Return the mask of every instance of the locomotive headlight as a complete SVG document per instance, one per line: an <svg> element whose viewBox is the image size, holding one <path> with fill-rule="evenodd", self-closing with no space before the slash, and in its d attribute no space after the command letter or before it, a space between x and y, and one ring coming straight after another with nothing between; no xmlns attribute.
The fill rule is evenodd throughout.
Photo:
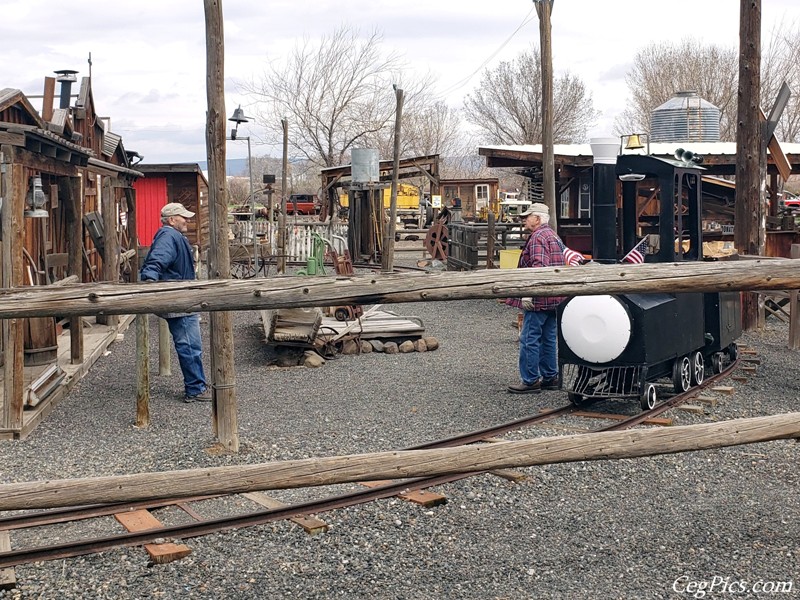
<svg viewBox="0 0 800 600"><path fill-rule="evenodd" d="M625 305L615 297L608 295L576 297L569 300L562 313L561 324L562 337L569 348L575 355L586 361L596 363L606 363L619 357L627 346L631 338L631 320Z"/></svg>

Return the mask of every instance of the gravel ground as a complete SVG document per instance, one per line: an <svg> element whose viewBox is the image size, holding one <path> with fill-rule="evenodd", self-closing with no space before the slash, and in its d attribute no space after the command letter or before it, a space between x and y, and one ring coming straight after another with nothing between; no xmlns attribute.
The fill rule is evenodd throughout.
<svg viewBox="0 0 800 600"><path fill-rule="evenodd" d="M282 522L187 540L193 554L172 564L151 566L142 548L126 548L88 556L16 567L18 588L0 594L7 598L363 598L400 599L797 597L800 584L798 443L785 441L645 459L557 465L523 469L529 478L517 484L487 474L437 488L450 501L430 510L395 498L320 515L331 527L327 533L311 537L291 523ZM504 390L516 377L515 312L491 300L390 306L398 314L419 316L442 345L436 352L395 355L372 354L339 358L318 369L268 369L257 313L240 313L234 316L241 452L234 456L209 456L204 450L213 443L209 406L181 402L181 376L152 377L151 427L135 429L135 336L132 328L25 442L0 443L0 482L116 474L237 464L387 450L424 442L514 419L567 402L563 392L513 397ZM766 332L746 335L742 341L757 350L762 361L753 377L702 415L673 410L669 414L677 425L796 411L800 394L797 352L786 350L787 326L770 324ZM122 530L112 519L11 534L14 547L90 534L113 534ZM601 424L575 418L510 434L508 439L567 434ZM200 502L195 508L207 517L256 507L242 500ZM270 495L291 503L353 488L273 491ZM179 510L166 508L155 513L167 525L187 519ZM637 403L613 403L617 412L637 412ZM151 349L151 366L157 370L156 349Z"/></svg>

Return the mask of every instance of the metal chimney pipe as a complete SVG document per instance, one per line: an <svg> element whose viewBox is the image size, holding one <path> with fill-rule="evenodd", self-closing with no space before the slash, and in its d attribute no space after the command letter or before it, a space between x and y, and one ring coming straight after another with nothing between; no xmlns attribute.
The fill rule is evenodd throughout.
<svg viewBox="0 0 800 600"><path fill-rule="evenodd" d="M592 235L592 259L598 262L613 263L617 260L616 245L616 182L615 167L620 144L618 138L592 138L590 142L593 155L593 183L591 225Z"/></svg>
<svg viewBox="0 0 800 600"><path fill-rule="evenodd" d="M66 69L54 71L57 75L56 81L61 83L60 91L59 108L64 109L70 106L71 91L72 83L77 81L76 75L78 71Z"/></svg>

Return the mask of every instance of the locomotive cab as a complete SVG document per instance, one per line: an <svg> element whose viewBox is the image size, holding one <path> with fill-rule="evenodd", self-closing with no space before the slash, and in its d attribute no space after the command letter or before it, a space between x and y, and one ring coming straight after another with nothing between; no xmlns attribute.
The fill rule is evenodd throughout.
<svg viewBox="0 0 800 600"><path fill-rule="evenodd" d="M639 398L644 409L653 408L657 400L656 380L670 377L672 386L678 394L704 381L706 366L720 372L725 357L735 359L735 340L742 333L738 293L671 293L667 290L656 293L574 297L562 303L558 310L559 360L564 388L575 405L602 398ZM676 152L676 161L645 155L620 155L599 163L594 143L595 171L592 205L593 251L598 262L664 263L703 260L701 221L701 168L696 160L680 160L692 154ZM621 187L621 203L617 192Z"/></svg>

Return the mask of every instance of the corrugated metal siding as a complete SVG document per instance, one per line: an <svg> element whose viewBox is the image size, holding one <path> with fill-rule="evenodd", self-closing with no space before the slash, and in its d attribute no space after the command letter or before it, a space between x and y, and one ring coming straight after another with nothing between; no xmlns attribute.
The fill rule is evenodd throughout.
<svg viewBox="0 0 800 600"><path fill-rule="evenodd" d="M134 186L136 192L137 214L137 233L140 246L150 246L154 236L161 224L160 219L161 208L167 204L167 179L162 177L150 177L136 180Z"/></svg>

